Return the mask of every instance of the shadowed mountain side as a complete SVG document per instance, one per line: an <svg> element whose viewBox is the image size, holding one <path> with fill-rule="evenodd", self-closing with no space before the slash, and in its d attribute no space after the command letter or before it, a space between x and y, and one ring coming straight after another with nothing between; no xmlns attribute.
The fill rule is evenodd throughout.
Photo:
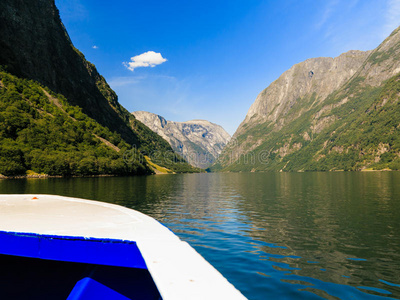
<svg viewBox="0 0 400 300"><path fill-rule="evenodd" d="M168 143L137 120L124 108L119 104L117 96L104 79L97 71L95 66L86 60L83 54L74 47L62 23L54 0L39 0L35 1L21 0L1 0L0 5L0 65L4 66L8 72L21 78L31 79L47 87L52 91L64 95L70 105L82 107L82 112L113 132L118 133L129 144L148 155L157 154L152 159L158 164L178 172L183 171L195 171L180 157L175 154Z"/></svg>

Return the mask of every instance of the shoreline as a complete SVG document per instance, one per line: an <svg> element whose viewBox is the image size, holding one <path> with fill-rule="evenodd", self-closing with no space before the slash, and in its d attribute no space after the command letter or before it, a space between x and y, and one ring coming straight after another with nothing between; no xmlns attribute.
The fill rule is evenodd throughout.
<svg viewBox="0 0 400 300"><path fill-rule="evenodd" d="M5 176L0 174L0 180L3 179L39 179L58 178L85 178L104 177L122 177L122 175L103 174L95 175L85 175L79 176L75 175L71 176L53 175L42 174L28 175L9 176ZM133 176L142 176L140 175L130 175ZM153 175L151 174L146 174L148 175ZM145 174L141 174L144 175L146 175Z"/></svg>
<svg viewBox="0 0 400 300"><path fill-rule="evenodd" d="M163 175L169 175L178 174L174 172L172 173L154 172L156 173L150 174L123 175L106 174L90 175L84 175L80 176L76 175L70 176L55 175L39 174L20 175L14 176L5 176L0 173L0 180L13 179L38 179L61 178L88 178L111 177L130 177L134 176ZM358 172L362 173L367 172L394 172L400 170L383 169L379 170L369 169L361 169L363 170L349 171L340 170L318 171L296 171L288 172L282 171L284 172L274 171L277 173L299 173L324 172L328 173L333 172ZM223 172L205 172L208 173L248 173L246 172L236 172L227 171ZM250 173L268 173L272 171L260 171L258 172L247 172ZM196 172L187 174L197 174Z"/></svg>

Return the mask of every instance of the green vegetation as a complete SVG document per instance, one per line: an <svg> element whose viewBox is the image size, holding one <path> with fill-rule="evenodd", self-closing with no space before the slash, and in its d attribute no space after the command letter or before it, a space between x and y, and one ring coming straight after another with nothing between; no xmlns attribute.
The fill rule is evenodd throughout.
<svg viewBox="0 0 400 300"><path fill-rule="evenodd" d="M279 171L326 171L343 170L348 171L368 168L378 170L383 169L400 170L400 76L396 75L379 87L373 88L365 84L363 77L356 77L340 90L332 94L322 103L306 110L314 100L313 96L296 102L285 118L287 123L279 130L270 123L259 124L248 130L238 138L239 145L251 146L245 144L247 140L251 141L253 136L256 140L262 137L263 143L250 152L235 158L232 164L227 163L230 159L228 150L220 159L220 163L212 167L212 171L264 171L268 170ZM320 130L314 130L319 123ZM304 138L306 132L309 138ZM349 101L343 101L347 97Z"/></svg>
<svg viewBox="0 0 400 300"><path fill-rule="evenodd" d="M369 58L369 61L371 61L373 65L374 64L379 64L385 61L390 58L390 54L386 52L375 51Z"/></svg>
<svg viewBox="0 0 400 300"><path fill-rule="evenodd" d="M353 76L347 82L324 99L317 99L318 95L306 95L294 102L284 101L283 104L287 105L277 117L276 122L257 123L262 121L256 118L241 127L241 132L237 137L237 146L228 146L220 157L217 164L212 166L211 171L343 171L370 170L400 170L400 73L398 73L398 63L400 56L399 27L364 60ZM320 85L319 81L312 84Z"/></svg>
<svg viewBox="0 0 400 300"><path fill-rule="evenodd" d="M148 164L155 169L158 173L167 174L173 173L174 172L166 168L162 167L161 167L158 165L152 162L151 158L147 156L145 156L145 158Z"/></svg>
<svg viewBox="0 0 400 300"><path fill-rule="evenodd" d="M15 11L20 11L20 5L14 1L9 1L2 6L4 11L2 23L8 26L0 26L0 63L7 66L9 72L2 71L0 119L1 164L0 173L7 174L22 174L28 170L56 175L74 175L113 174L124 175L150 173L149 166L139 152L147 155L158 165L170 169L174 172L196 172L201 170L192 167L174 152L167 142L135 119L118 101L117 95L98 72L94 64L86 60L85 56L73 45L54 5L49 1L40 6L34 5L28 6L18 18L13 17ZM130 164L125 164L124 155L128 151ZM36 31L29 30L33 23L39 25ZM11 75L35 81L28 81L19 79ZM43 55L32 55L36 50ZM56 95L50 91L56 91L62 95ZM6 28L13 28L12 32Z"/></svg>
<svg viewBox="0 0 400 300"><path fill-rule="evenodd" d="M131 125L141 138L140 147L130 145L123 140L120 135L102 126L82 112L81 107L69 105L64 96L55 93L36 82L31 80L20 79L8 73L2 68L0 72L0 174L7 176L25 175L28 171L47 174L53 176L124 175L147 174L153 173L142 154L149 155L155 164L169 169L173 172L198 172L202 170L192 167L182 158L172 151L166 141L151 131L145 126L134 118L130 119ZM124 155L129 154L127 159Z"/></svg>
<svg viewBox="0 0 400 300"><path fill-rule="evenodd" d="M101 174L120 175L147 174L152 173L147 165L143 156L124 141L119 135L100 125L83 113L79 107L69 105L66 99L61 95L57 95L38 83L31 80L20 79L0 69L0 174L7 176L24 175L28 172L42 173L50 175L75 176L97 175ZM126 164L123 154L128 150L134 151L135 157ZM114 149L103 142L101 138L116 146ZM50 100L46 93L57 102L58 106ZM120 151L116 151L118 147Z"/></svg>
<svg viewBox="0 0 400 300"><path fill-rule="evenodd" d="M373 65L376 64L381 64L381 63L391 59L394 60L398 59L398 53L400 48L400 44L397 43L388 49L384 51L374 51L367 60Z"/></svg>

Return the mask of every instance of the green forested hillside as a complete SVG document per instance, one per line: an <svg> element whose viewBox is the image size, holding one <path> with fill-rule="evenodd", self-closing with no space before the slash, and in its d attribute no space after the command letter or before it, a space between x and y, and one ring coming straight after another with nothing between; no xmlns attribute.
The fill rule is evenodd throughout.
<svg viewBox="0 0 400 300"><path fill-rule="evenodd" d="M58 10L53 0L22 1L2 0L0 4L1 23L5 26L0 26L0 65L5 66L7 73L18 77L13 77L14 85L25 87L15 91L22 96L18 97L8 89L2 90L2 114L5 122L1 121L0 126L14 128L3 132L0 140L8 144L7 149L11 151L7 157L23 157L24 168L33 168L35 162L43 158L36 151L49 152L46 162L50 164L51 156L55 164L59 164L70 156L74 156L73 160L90 165L94 157L102 157L108 161L106 170L101 166L106 163L99 159L95 168L90 170L72 165L70 170L38 168L44 172L58 175L65 174L77 175L105 173L120 174L134 174L148 172L147 167L143 164L122 167L114 158L116 151L106 147L99 132L107 132L107 138L121 148L119 158L124 149L135 148L151 158L153 162L174 172L199 172L175 153L167 142L133 117L118 101L118 97L98 71L72 43L60 18ZM66 123L59 120L57 105L46 102L39 84L56 93L68 113L89 118L94 125L83 127L80 119L76 116L77 124L69 117ZM37 139L42 139L45 143L36 143L32 137L31 128L38 128ZM21 125L11 124L9 118L21 120ZM13 149L20 149L24 154L14 155ZM34 153L35 159L26 155L27 151ZM14 101L17 98L26 104L21 105ZM22 135L29 135L29 140L23 141ZM27 150L26 142L31 143L31 149ZM33 80L28 82L18 78ZM21 165L21 159L19 159L17 165ZM10 77L6 73L1 76ZM91 140L95 141L96 145L92 144ZM54 114L47 109L54 110ZM31 29L34 23L35 30ZM35 103L36 98L41 100ZM36 117L33 113L41 115ZM102 146L96 151L97 146ZM97 134L99 138L92 135ZM89 152L93 150L95 154ZM28 106L32 107L29 111Z"/></svg>
<svg viewBox="0 0 400 300"><path fill-rule="evenodd" d="M144 161L144 157L136 150L131 148L119 135L100 125L83 113L79 107L70 105L62 95L56 94L32 80L20 79L2 70L0 74L0 174L7 176L14 175L25 175L27 170L50 175L91 175L104 174L127 175L152 173ZM124 153L128 150L134 154L135 159L130 159L129 163L124 162Z"/></svg>

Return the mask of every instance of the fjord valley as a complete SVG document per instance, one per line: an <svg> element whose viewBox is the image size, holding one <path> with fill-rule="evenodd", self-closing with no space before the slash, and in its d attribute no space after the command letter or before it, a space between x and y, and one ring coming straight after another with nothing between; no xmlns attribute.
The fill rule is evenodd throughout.
<svg viewBox="0 0 400 300"><path fill-rule="evenodd" d="M155 219L196 250L248 299L312 299L375 300L400 299L400 160L400 27L389 33L399 25L400 9L393 0L371 1L326 0L282 1L186 1L0 0L0 193L2 197L2 230L26 213L36 222L44 211L49 219L79 228L79 233L89 231L93 224L102 231L112 227L121 244L142 245L160 256L171 271L164 274L187 275L185 270L196 271L189 260L175 252L175 264L168 259L170 240L160 246L161 238L147 235L148 226L141 222L118 223L125 217L118 213L111 223L108 215L89 210L90 218L82 217L83 225L73 223L63 207L54 214L51 197L41 203L41 195L46 194L97 200L102 207L117 205L136 210ZM9 290L8 256L0 251L7 266L0 282L0 293ZM145 230L139 240L124 239L128 231L134 235L137 228ZM109 258L131 258L132 251L125 256L105 251ZM131 285L130 278L116 276L115 287L121 282ZM42 227L52 234L55 225L49 221ZM74 217L85 209L70 206ZM12 269L18 285L22 280L17 269ZM160 261L154 255L150 261L156 269ZM13 201L26 203L27 210L19 208ZM354 39L355 33L361 37L353 43L346 43L346 39ZM43 271L39 268L30 268L30 274ZM187 267L179 272L177 265Z"/></svg>
<svg viewBox="0 0 400 300"><path fill-rule="evenodd" d="M340 171L399 169L400 144L398 131L400 122L398 97L400 64L400 33L398 28L375 49L370 51L349 51L335 58L312 58L293 66L259 94L230 141L230 137L222 127L207 121L172 122L154 114L141 111L130 113L119 103L117 95L97 70L73 44L61 20L53 0L41 0L37 2L3 0L1 4L0 54L1 76L0 82L1 112L1 160L0 174L7 176L38 174L70 176L93 175L125 175L158 173L199 172L200 168L212 171Z"/></svg>
<svg viewBox="0 0 400 300"><path fill-rule="evenodd" d="M219 155L230 139L230 135L220 126L205 120L194 120L183 122L178 122L168 121L161 116L152 113L141 111L137 111L132 114L140 121L162 137L169 143L176 153L181 155L192 165L200 168L205 169L212 165L217 160Z"/></svg>
<svg viewBox="0 0 400 300"><path fill-rule="evenodd" d="M0 30L0 63L1 67L0 80L0 137L1 149L0 174L6 176L27 175L25 173L69 176L96 175L121 175L150 174L157 170L168 172L198 172L199 169L192 167L181 157L175 153L167 142L144 125L119 104L117 96L97 70L72 43L60 18L58 10L53 0L27 1L5 1L0 2L1 25ZM128 159L124 159L124 154L128 154Z"/></svg>
<svg viewBox="0 0 400 300"><path fill-rule="evenodd" d="M396 170L400 169L400 94L400 28L398 28L375 49L371 51L349 51L335 58L313 58L293 66L259 94L247 114L220 157L219 162L211 168L215 171L332 171L380 170L385 169Z"/></svg>

